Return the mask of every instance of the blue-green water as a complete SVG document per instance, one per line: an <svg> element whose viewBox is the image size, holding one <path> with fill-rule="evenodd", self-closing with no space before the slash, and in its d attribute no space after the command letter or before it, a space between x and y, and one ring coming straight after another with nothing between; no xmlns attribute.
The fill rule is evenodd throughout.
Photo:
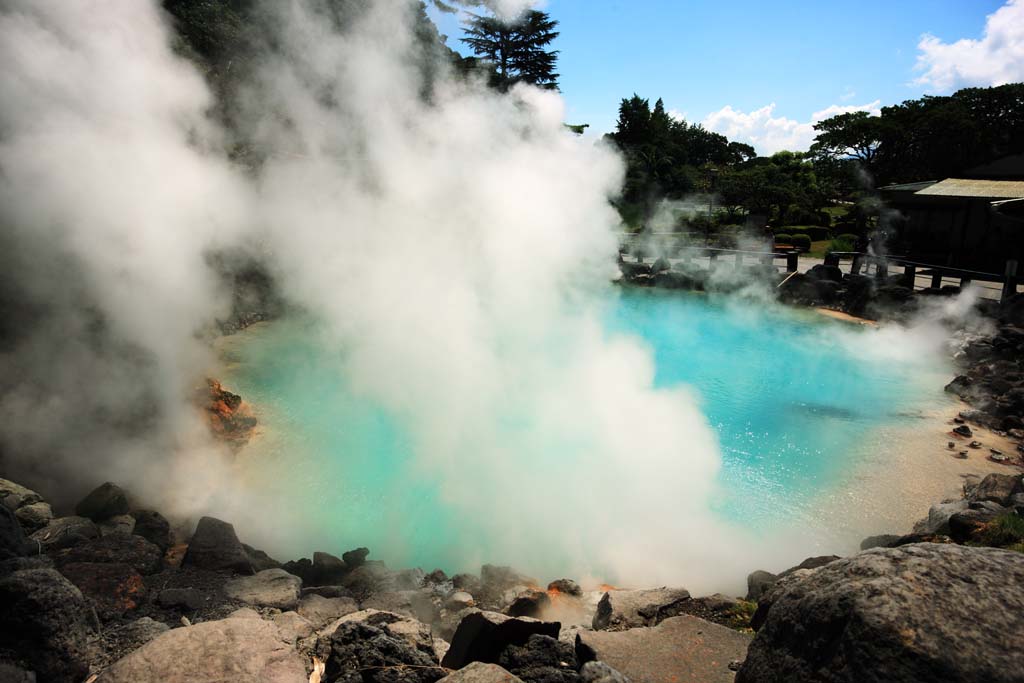
<svg viewBox="0 0 1024 683"><path fill-rule="evenodd" d="M916 419L913 414L940 401L944 368L938 359L881 348L895 339L874 329L828 320L815 313L732 302L716 302L702 296L642 291L615 293L603 317L607 335L625 334L637 337L654 353L656 387L690 386L719 439L722 462L717 493L711 499L714 516L754 533L770 530L777 521L807 514L809 502L842 483L864 456L864 446L880 429ZM239 363L228 377L229 385L257 407L268 432L254 447L253 482L309 523L291 537L295 553L310 553L304 539L315 538L333 552L364 544L391 564L460 569L473 562L494 560L495 538L514 531L485 516L470 519L446 503L442 483L417 466L411 438L398 420L346 385L342 352L326 343L314 322L281 321L246 334L229 352ZM528 496L530 492L494 490L493 495ZM689 446L679 443L680 458Z"/></svg>

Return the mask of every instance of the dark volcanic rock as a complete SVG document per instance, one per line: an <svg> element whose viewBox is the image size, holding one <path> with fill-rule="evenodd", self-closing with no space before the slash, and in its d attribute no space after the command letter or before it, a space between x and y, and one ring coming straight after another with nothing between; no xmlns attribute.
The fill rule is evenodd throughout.
<svg viewBox="0 0 1024 683"><path fill-rule="evenodd" d="M30 545L26 536L14 513L5 506L0 506L0 560L6 560L11 558L25 556L30 552Z"/></svg>
<svg viewBox="0 0 1024 683"><path fill-rule="evenodd" d="M128 497L121 488L110 482L106 482L95 489L76 505L75 510L77 515L91 519L96 522L102 521L111 517L127 513L129 509Z"/></svg>
<svg viewBox="0 0 1024 683"><path fill-rule="evenodd" d="M325 680L347 683L432 683L445 676L447 672L439 666L432 654L416 648L405 639L391 635L381 629L364 622L341 623L330 637L328 654L326 660Z"/></svg>
<svg viewBox="0 0 1024 683"><path fill-rule="evenodd" d="M314 552L309 583L314 586L331 585L340 585L349 568L345 561L335 556L325 552Z"/></svg>
<svg viewBox="0 0 1024 683"><path fill-rule="evenodd" d="M527 683L575 683L579 681L577 660L573 646L549 636L535 634L530 636L524 645L509 645L500 655L497 663Z"/></svg>
<svg viewBox="0 0 1024 683"><path fill-rule="evenodd" d="M94 602L101 616L108 617L136 609L147 593L142 576L129 565L121 563L76 562L67 564L60 568L60 572L80 590L83 594Z"/></svg>
<svg viewBox="0 0 1024 683"><path fill-rule="evenodd" d="M48 525L53 518L52 508L48 503L42 502L36 502L20 506L14 513L19 522L29 534Z"/></svg>
<svg viewBox="0 0 1024 683"><path fill-rule="evenodd" d="M831 683L912 682L1020 682L1024 666L1024 651L1017 642L1021 615L1024 610L1024 554L1001 550L950 545L920 544L898 548L870 550L830 564L803 576L795 576L777 587L761 605L768 613L736 678L737 683L827 681Z"/></svg>
<svg viewBox="0 0 1024 683"><path fill-rule="evenodd" d="M465 591L471 594L476 595L481 591L481 583L479 578L474 575L466 573L461 573L453 576L452 579L453 589Z"/></svg>
<svg viewBox="0 0 1024 683"><path fill-rule="evenodd" d="M860 542L860 550L866 550L877 547L892 547L902 536L890 534L883 534L874 536L867 537Z"/></svg>
<svg viewBox="0 0 1024 683"><path fill-rule="evenodd" d="M510 645L524 645L531 635L538 634L557 638L561 625L557 622L544 622L528 618L513 618L493 612L475 612L468 615L460 622L452 639L450 648L441 663L447 668L458 669L473 661L481 661L487 663L495 663L502 652Z"/></svg>
<svg viewBox="0 0 1024 683"><path fill-rule="evenodd" d="M985 477L971 493L970 498L971 502L982 501L991 501L1005 506L1014 494L1024 491L1024 486L1021 475L991 473Z"/></svg>
<svg viewBox="0 0 1024 683"><path fill-rule="evenodd" d="M55 551L51 555L58 567L77 562L106 563L122 563L127 564L140 573L146 575L160 571L163 563L163 554L158 547L141 537L113 535L88 540L71 547Z"/></svg>
<svg viewBox="0 0 1024 683"><path fill-rule="evenodd" d="M763 570L756 570L747 576L747 580L748 592L747 590L746 600L756 602L772 587L777 580L779 576Z"/></svg>
<svg viewBox="0 0 1024 683"><path fill-rule="evenodd" d="M394 590L394 575L383 563L369 562L357 567L345 575L342 584L345 588L349 589L357 599L364 600L375 593L386 592Z"/></svg>
<svg viewBox="0 0 1024 683"><path fill-rule="evenodd" d="M544 610L551 606L551 599L545 591L532 591L526 594L518 596L512 603L506 611L508 615L515 617L521 616L538 618Z"/></svg>
<svg viewBox="0 0 1024 683"><path fill-rule="evenodd" d="M43 501L42 497L34 491L14 482L0 478L0 504L13 512L22 506Z"/></svg>
<svg viewBox="0 0 1024 683"><path fill-rule="evenodd" d="M84 517L73 516L54 519L45 527L35 532L30 536L31 540L36 541L44 552L51 552L62 548L66 548L99 536L99 531L95 523Z"/></svg>
<svg viewBox="0 0 1024 683"><path fill-rule="evenodd" d="M226 569L245 574L252 574L253 570L250 560L236 534L232 525L211 517L203 517L199 521L181 565L206 569Z"/></svg>
<svg viewBox="0 0 1024 683"><path fill-rule="evenodd" d="M140 536L158 547L164 552L172 545L173 540L169 521L158 512L151 510L139 510L132 513L135 520L134 534Z"/></svg>
<svg viewBox="0 0 1024 683"><path fill-rule="evenodd" d="M579 597L582 596L582 589L576 582L570 579L559 579L549 583L547 589L551 591L575 597Z"/></svg>
<svg viewBox="0 0 1024 683"><path fill-rule="evenodd" d="M196 588L169 588L161 591L157 597L157 602L163 607L188 611L194 611L203 606L203 596Z"/></svg>
<svg viewBox="0 0 1024 683"><path fill-rule="evenodd" d="M53 681L82 681L88 674L88 661L92 653L89 644L93 620L90 610L80 591L64 577L53 569L31 569L18 571L0 579L0 648L20 653L40 676L40 680Z"/></svg>
<svg viewBox="0 0 1024 683"><path fill-rule="evenodd" d="M263 551L252 547L246 544L242 544L244 550L249 559L254 571L259 572L268 569L282 568L282 564Z"/></svg>
<svg viewBox="0 0 1024 683"><path fill-rule="evenodd" d="M999 513L989 509L970 509L951 515L949 522L949 535L955 541L961 543L976 540L976 536L984 530L985 525L997 517Z"/></svg>
<svg viewBox="0 0 1024 683"><path fill-rule="evenodd" d="M344 552L342 556L342 560L345 566L352 569L356 568L364 564L370 551L366 547L362 547L350 551Z"/></svg>

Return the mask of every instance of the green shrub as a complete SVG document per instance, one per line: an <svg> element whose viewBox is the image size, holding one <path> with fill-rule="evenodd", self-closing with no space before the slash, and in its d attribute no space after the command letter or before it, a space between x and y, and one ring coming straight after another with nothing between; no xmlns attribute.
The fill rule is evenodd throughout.
<svg viewBox="0 0 1024 683"><path fill-rule="evenodd" d="M757 608L757 603L744 600L739 600L737 604L728 611L728 625L733 629L749 633L752 632L750 623Z"/></svg>
<svg viewBox="0 0 1024 683"><path fill-rule="evenodd" d="M837 236L836 239L841 239L847 241L852 245L856 244L860 236L852 233L842 233Z"/></svg>
<svg viewBox="0 0 1024 683"><path fill-rule="evenodd" d="M787 233L776 233L774 236L775 243L780 244L792 244L792 235Z"/></svg>
<svg viewBox="0 0 1024 683"><path fill-rule="evenodd" d="M807 252L810 250L812 241L809 235L803 233L800 233L792 235L790 243L799 250L803 252Z"/></svg>
<svg viewBox="0 0 1024 683"><path fill-rule="evenodd" d="M997 547L1006 547L1024 543L1024 518L1012 511L1001 514L986 525L978 540L983 545Z"/></svg>
<svg viewBox="0 0 1024 683"><path fill-rule="evenodd" d="M810 237L812 241L822 241L832 239L832 233L828 228L817 226L808 226L801 231Z"/></svg>
<svg viewBox="0 0 1024 683"><path fill-rule="evenodd" d="M827 255L833 252L849 252L854 251L856 236L845 234L832 239L825 253Z"/></svg>

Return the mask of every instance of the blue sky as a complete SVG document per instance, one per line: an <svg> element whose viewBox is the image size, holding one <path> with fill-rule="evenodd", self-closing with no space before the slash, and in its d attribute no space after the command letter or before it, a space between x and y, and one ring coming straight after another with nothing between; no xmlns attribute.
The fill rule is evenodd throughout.
<svg viewBox="0 0 1024 683"><path fill-rule="evenodd" d="M619 101L635 92L653 101L662 96L668 109L738 139L753 142L760 152L769 153L778 148L800 148L809 143L814 114L855 107L871 110L928 93L944 93L965 86L1024 80L1024 0L890 0L765 2L760 0L705 1L635 0L547 0L541 7L559 21L560 80L570 123L590 123L595 134L613 129ZM443 33L449 34L449 45L465 53L457 17L434 15Z"/></svg>

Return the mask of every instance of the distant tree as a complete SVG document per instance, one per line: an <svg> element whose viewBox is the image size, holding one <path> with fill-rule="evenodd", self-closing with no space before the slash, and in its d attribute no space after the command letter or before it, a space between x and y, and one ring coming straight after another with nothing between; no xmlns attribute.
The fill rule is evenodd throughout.
<svg viewBox="0 0 1024 683"><path fill-rule="evenodd" d="M857 111L838 115L824 120L814 125L814 129L819 132L811 149L813 153L832 158L853 158L859 160L866 168L873 169L883 136L884 124L880 118L863 111Z"/></svg>
<svg viewBox="0 0 1024 683"><path fill-rule="evenodd" d="M555 29L558 22L550 18L548 14L540 11L530 10L511 23L497 17L472 14L465 28L466 36L460 40L469 46L477 57L490 63L494 69L494 85L504 90L519 82L525 82L549 89L558 89L558 75L555 71L558 52L546 49L559 34Z"/></svg>

